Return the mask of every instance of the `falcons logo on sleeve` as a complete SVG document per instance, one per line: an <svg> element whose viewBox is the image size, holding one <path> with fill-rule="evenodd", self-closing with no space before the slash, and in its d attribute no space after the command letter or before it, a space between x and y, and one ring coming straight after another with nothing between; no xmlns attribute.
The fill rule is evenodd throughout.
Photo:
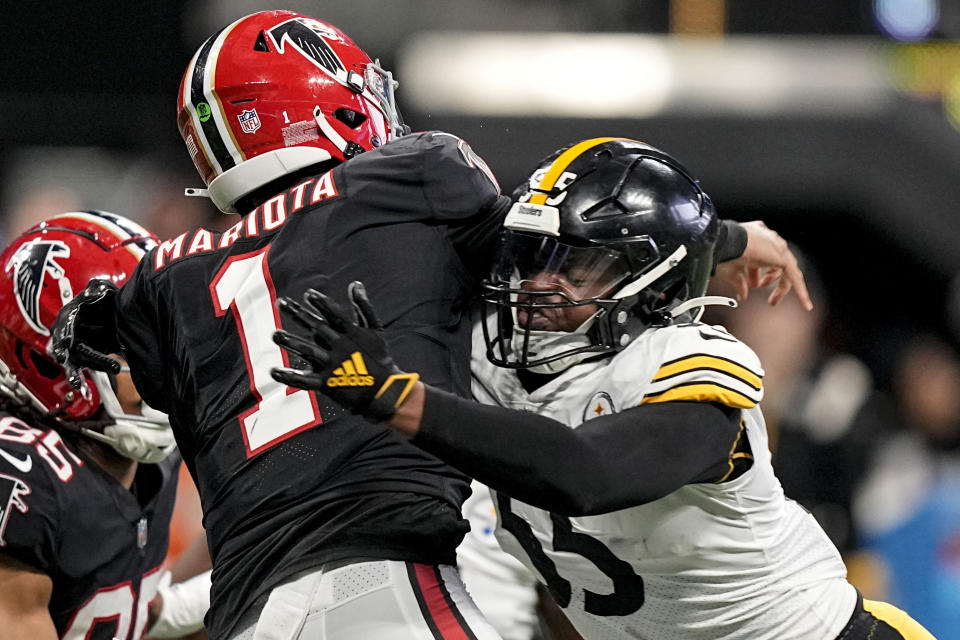
<svg viewBox="0 0 960 640"><path fill-rule="evenodd" d="M29 486L21 480L12 476L0 473L0 547L5 546L4 533L9 517L15 509L21 513L25 513L30 509L23 498L31 493Z"/></svg>
<svg viewBox="0 0 960 640"><path fill-rule="evenodd" d="M31 327L42 335L50 335L49 329L42 323L40 316L40 298L43 291L44 278L49 274L57 284L61 298L65 302L73 298L73 292L69 281L65 276L64 268L55 261L59 257L66 258L70 256L70 249L65 243L58 241L35 241L24 245L15 255L12 260L14 264L15 297L20 311Z"/></svg>

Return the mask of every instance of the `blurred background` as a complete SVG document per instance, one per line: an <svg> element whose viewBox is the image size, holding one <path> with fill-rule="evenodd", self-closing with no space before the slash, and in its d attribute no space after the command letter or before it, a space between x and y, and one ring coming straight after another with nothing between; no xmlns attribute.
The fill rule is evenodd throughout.
<svg viewBox="0 0 960 640"><path fill-rule="evenodd" d="M569 142L604 135L635 137L664 149L684 162L713 198L723 218L763 221L794 243L804 258L817 309L804 314L793 299L772 310L758 291L736 312L712 315L757 350L767 369L765 409L773 438L776 465L787 492L814 512L847 559L852 578L866 594L900 603L939 637L949 637L960 624L960 220L960 2L953 0L810 0L772 3L767 0L333 0L280 5L337 24L400 79L399 104L414 130L443 129L464 137L488 162L509 191L541 157ZM155 4L46 2L11 12L0 64L0 238L5 242L38 220L72 208L101 208L136 218L167 239L197 224L221 229L230 221L205 200L182 197L184 187L201 185L175 128L175 98L182 71L204 38L238 17L267 7L249 0L167 0ZM185 495L181 528L196 528L196 502Z"/></svg>

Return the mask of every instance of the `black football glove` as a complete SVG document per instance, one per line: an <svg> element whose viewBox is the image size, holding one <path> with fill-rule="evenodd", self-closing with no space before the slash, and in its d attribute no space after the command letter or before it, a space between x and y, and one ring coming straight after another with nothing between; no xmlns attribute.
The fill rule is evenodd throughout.
<svg viewBox="0 0 960 640"><path fill-rule="evenodd" d="M308 363L309 369L272 368L272 377L279 382L296 388L319 391L356 414L360 414L372 421L382 421L391 417L419 379L419 374L402 372L395 364L382 337L382 328L361 282L354 281L348 288L348 297L353 307L352 313L315 289L309 289L304 293L302 305L288 298L280 298L277 303L287 327L300 329L296 334L285 330L276 331L272 337L275 343Z"/></svg>
<svg viewBox="0 0 960 640"><path fill-rule="evenodd" d="M51 331L52 354L56 361L64 367L71 387L79 390L83 385L82 368L90 368L116 374L120 372L121 366L118 361L106 354L121 352L117 336L115 300L119 290L111 281L95 279L89 282L87 287L61 308Z"/></svg>

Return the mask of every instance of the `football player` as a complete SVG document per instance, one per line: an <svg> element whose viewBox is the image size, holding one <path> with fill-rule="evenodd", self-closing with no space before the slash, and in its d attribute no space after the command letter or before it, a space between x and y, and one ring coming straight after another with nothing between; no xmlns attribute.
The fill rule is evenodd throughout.
<svg viewBox="0 0 960 640"><path fill-rule="evenodd" d="M264 11L241 18L207 39L189 62L178 95L178 124L187 149L206 185L205 192L223 212L247 214L223 234L196 228L155 248L120 290L105 282L85 290L67 341L103 352L122 351L144 400L168 414L181 453L198 487L214 569L207 631L213 639L249 637L266 631L289 638L497 638L470 600L454 568L457 547L468 528L459 508L469 491L469 479L420 449L310 392L290 390L270 377L270 369L288 362L270 336L279 325L275 298L327 283L339 289L358 277L370 283L370 296L388 312L386 334L398 358L443 390L468 395L471 327L468 311L509 204L484 162L458 137L437 131L408 135L394 101L395 80L335 26L291 11ZM344 386L366 385L366 372L347 367L337 381ZM102 357L74 351L81 364L111 367ZM85 342L98 324L117 330ZM82 320L105 308L104 324Z"/></svg>
<svg viewBox="0 0 960 640"><path fill-rule="evenodd" d="M180 460L166 417L142 402L127 373L83 372L82 392L70 389L65 372L49 355L50 326L62 305L96 276L120 284L130 276L142 255L156 244L156 237L133 221L106 212L80 211L58 215L28 230L9 245L0 257L0 544L0 624L4 637L44 640L102 638L138 639L145 633L157 593L167 590L166 614L153 629L163 635L181 635L201 627L205 586L194 581L192 603L201 602L191 621L184 619L173 594L183 590L182 584L169 591L163 570ZM171 616L183 623L171 629Z"/></svg>
<svg viewBox="0 0 960 640"><path fill-rule="evenodd" d="M223 234L197 228L155 248L119 292L111 282L92 283L60 316L54 345L58 361L100 369L114 366L101 354L121 350L144 399L169 415L177 442L199 490L213 565L212 605L206 621L212 638L246 638L265 629L291 637L345 637L423 638L495 635L471 602L454 568L456 548L469 527L459 512L470 486L466 476L399 437L311 393L292 390L270 377L270 369L288 364L287 355L270 340L280 321L274 301L319 285L341 292L354 279L368 282L371 298L384 312L384 335L398 361L438 388L463 396L469 394L470 308L510 204L482 159L461 138L442 132L409 133L396 108L393 77L335 26L289 11L265 11L242 18L210 37L197 51L184 74L178 100L178 124L189 153L207 186L204 191L223 212L246 214ZM345 389L366 389L373 382L362 362L348 361L331 382ZM398 383L366 412L372 420L391 415L404 390ZM746 233L730 233L732 247Z"/></svg>
<svg viewBox="0 0 960 640"><path fill-rule="evenodd" d="M549 157L517 193L484 297L493 308L475 342L474 395L489 406L472 403L425 385L396 364L378 333L373 307L356 284L350 289L351 310L318 291L307 291L303 305L283 298L279 303L295 332L280 331L274 338L308 366L273 370L274 379L302 389L315 389L360 413L399 384L407 396L391 416L376 415L422 448L495 489L499 543L537 575L585 639L928 639L933 637L907 615L889 604L865 600L846 580L842 559L811 515L785 496L773 471L761 407L763 370L752 350L721 328L697 322L704 304L728 304L724 298L705 297L719 226L711 200L674 158L641 142L605 137L574 144ZM331 384L347 362L364 363L373 384L363 390L348 390Z"/></svg>

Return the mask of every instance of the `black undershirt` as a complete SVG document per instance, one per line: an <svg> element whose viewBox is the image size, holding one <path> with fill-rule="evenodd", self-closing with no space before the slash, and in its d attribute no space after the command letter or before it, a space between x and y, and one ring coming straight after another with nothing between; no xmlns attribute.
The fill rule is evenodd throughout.
<svg viewBox="0 0 960 640"><path fill-rule="evenodd" d="M748 236L746 231L740 224L735 221L729 220L723 220L720 225L719 232L714 255L714 271L717 264L738 258L742 255L746 248L748 241Z"/></svg>
<svg viewBox="0 0 960 640"><path fill-rule="evenodd" d="M568 516L599 514L652 502L687 484L720 480L730 471L730 456L740 433L740 411L712 403L678 402L644 405L588 421L575 429L541 415L477 404L427 386L424 410L419 433L412 442L495 490L537 507Z"/></svg>

